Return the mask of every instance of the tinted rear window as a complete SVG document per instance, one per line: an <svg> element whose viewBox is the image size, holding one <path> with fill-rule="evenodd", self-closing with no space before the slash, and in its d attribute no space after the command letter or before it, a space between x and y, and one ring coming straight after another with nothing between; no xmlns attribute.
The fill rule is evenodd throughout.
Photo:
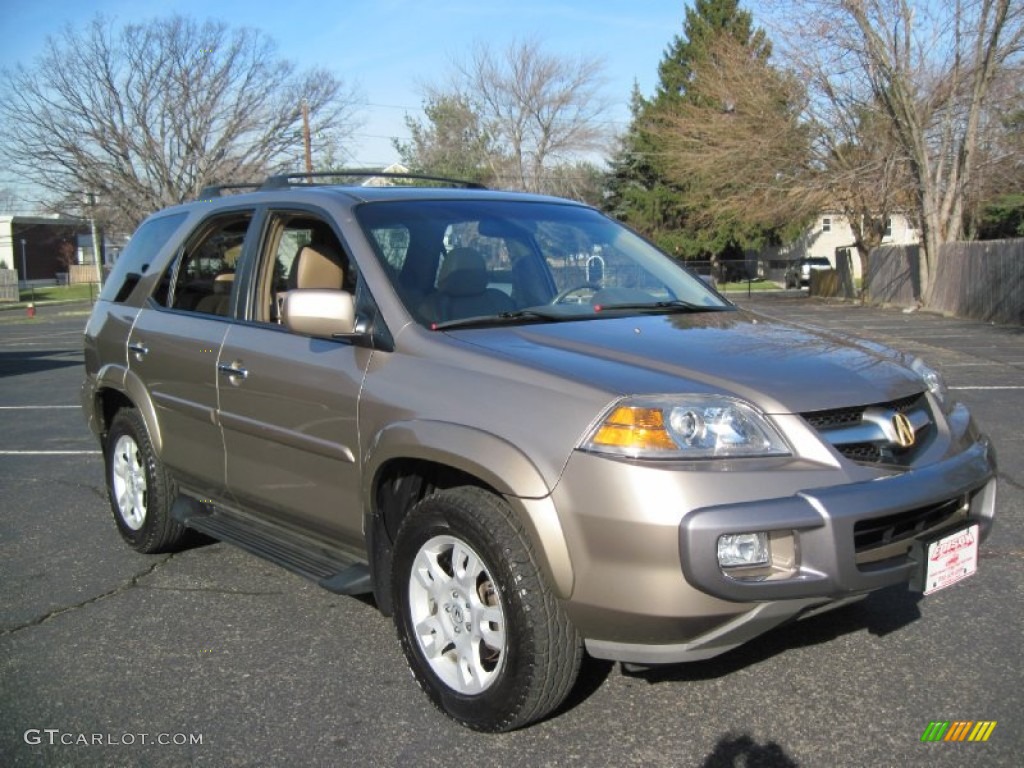
<svg viewBox="0 0 1024 768"><path fill-rule="evenodd" d="M100 296L102 300L118 302L126 300L138 282L147 272L150 265L161 249L176 232L188 214L183 212L157 218L148 219L139 227L116 263L104 286Z"/></svg>

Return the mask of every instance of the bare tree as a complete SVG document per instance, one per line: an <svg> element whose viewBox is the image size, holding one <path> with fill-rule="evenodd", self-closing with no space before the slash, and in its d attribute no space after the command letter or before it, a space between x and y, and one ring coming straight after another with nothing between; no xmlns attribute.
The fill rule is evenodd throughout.
<svg viewBox="0 0 1024 768"><path fill-rule="evenodd" d="M816 157L823 169L821 189L823 196L822 209L841 214L849 224L861 265L861 275L869 276L869 257L872 250L881 245L891 216L897 213L906 215L914 209L914 182L901 158L899 145L888 121L879 120L876 112L853 110L845 114L833 125L817 124L822 128L816 139Z"/></svg>
<svg viewBox="0 0 1024 768"><path fill-rule="evenodd" d="M18 197L10 187L0 187L0 212L5 213L13 213L18 205Z"/></svg>
<svg viewBox="0 0 1024 768"><path fill-rule="evenodd" d="M992 114L993 87L1008 68L1019 62L1024 42L1024 5L1013 0L956 0L940 3L909 0L777 0L772 14L789 60L812 90L810 102L826 134L841 135L845 127L861 123L872 128L869 136L858 135L857 145L864 148L872 137L883 137L885 150L879 178L908 179L911 186L910 213L922 231L924 248L920 264L922 295L927 300L940 245L962 238L971 191L977 188L978 174L986 155L983 140L986 114Z"/></svg>
<svg viewBox="0 0 1024 768"><path fill-rule="evenodd" d="M32 67L19 66L5 74L6 86L0 100L0 116L6 128L1 150L10 168L49 193L54 210L81 211L83 192L97 196L96 214L117 229L129 230L150 211L194 197L208 184L258 179L270 171L293 165L302 147L301 106L304 99L321 130L343 135L352 129L356 101L353 90L325 70L297 73L291 63L274 58L274 44L263 34L250 28L232 29L220 22L200 23L176 16L116 29L111 21L98 16L80 32L68 26L58 37L48 39L44 53Z"/></svg>
<svg viewBox="0 0 1024 768"><path fill-rule="evenodd" d="M550 194L580 201L598 208L603 203L606 185L606 171L591 162L582 161L560 163L547 170L544 181L545 187Z"/></svg>
<svg viewBox="0 0 1024 768"><path fill-rule="evenodd" d="M968 239L990 235L993 223L991 216L995 209L1009 208L1003 212L1011 216L1010 210L1016 208L1018 219L1024 214L1024 101L1024 64L999 72L993 84L990 100L982 120L980 131L981 136L978 165L971 187L966 190L965 217L965 233Z"/></svg>
<svg viewBox="0 0 1024 768"><path fill-rule="evenodd" d="M535 39L514 43L499 54L483 44L477 44L468 60L455 63L455 72L448 87L434 88L435 93L448 92L468 105L479 117L482 131L489 136L497 153L493 156L500 184L535 192L549 191L545 176L551 167L576 160L581 154L601 150L608 138L603 121L608 102L600 91L604 85L603 62L598 59L583 57L572 59L546 53Z"/></svg>

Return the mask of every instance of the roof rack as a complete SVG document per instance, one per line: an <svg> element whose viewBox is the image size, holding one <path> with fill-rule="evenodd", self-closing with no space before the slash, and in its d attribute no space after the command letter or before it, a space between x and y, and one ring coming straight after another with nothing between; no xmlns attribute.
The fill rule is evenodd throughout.
<svg viewBox="0 0 1024 768"><path fill-rule="evenodd" d="M197 199L200 200L207 200L218 197L221 197L224 190L245 189L259 189L261 185L258 181L253 183L232 183L206 186L201 191Z"/></svg>
<svg viewBox="0 0 1024 768"><path fill-rule="evenodd" d="M368 169L345 169L345 170L304 173L279 174L268 177L259 189L268 190L287 188L293 186L292 179L305 179L351 177L367 177L367 179L398 179L418 181L428 181L471 189L487 189L484 185L477 182L459 179L405 172L397 172ZM307 180L306 184L312 183Z"/></svg>

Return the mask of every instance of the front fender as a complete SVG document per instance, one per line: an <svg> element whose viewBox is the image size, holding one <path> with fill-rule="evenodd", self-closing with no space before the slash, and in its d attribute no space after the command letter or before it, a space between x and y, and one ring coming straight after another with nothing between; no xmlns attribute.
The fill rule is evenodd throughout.
<svg viewBox="0 0 1024 768"><path fill-rule="evenodd" d="M564 598L572 594L574 577L569 551L558 515L550 496L551 489L532 460L511 443L495 435L468 426L429 420L414 420L391 424L380 431L370 445L363 468L363 496L365 509L375 509L374 490L379 472L386 463L397 459L420 460L451 467L477 478L500 493L523 522L540 558L540 563L556 593Z"/></svg>

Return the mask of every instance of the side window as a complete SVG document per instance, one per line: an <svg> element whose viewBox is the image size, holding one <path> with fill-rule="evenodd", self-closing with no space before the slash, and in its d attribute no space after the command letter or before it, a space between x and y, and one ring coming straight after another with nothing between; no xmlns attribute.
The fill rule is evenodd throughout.
<svg viewBox="0 0 1024 768"><path fill-rule="evenodd" d="M341 289L356 293L357 277L354 265L331 227L324 221L307 213L278 212L270 215L261 249L261 262L255 320L261 322L280 323L283 301L288 291L305 288Z"/></svg>
<svg viewBox="0 0 1024 768"><path fill-rule="evenodd" d="M232 292L246 235L253 216L252 212L235 212L207 221L186 244L173 274L169 271L165 278L167 285L166 295L157 295L157 300L169 308L223 316L230 314Z"/></svg>
<svg viewBox="0 0 1024 768"><path fill-rule="evenodd" d="M153 260L172 237L187 217L186 212L146 220L132 236L127 246L115 265L104 286L100 298L105 301L124 302L144 275L145 276Z"/></svg>

